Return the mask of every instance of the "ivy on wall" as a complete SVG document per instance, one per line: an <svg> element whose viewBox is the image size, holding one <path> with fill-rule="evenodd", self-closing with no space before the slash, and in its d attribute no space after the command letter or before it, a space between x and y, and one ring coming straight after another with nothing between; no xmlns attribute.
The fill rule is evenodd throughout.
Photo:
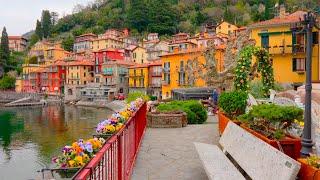
<svg viewBox="0 0 320 180"><path fill-rule="evenodd" d="M236 67L235 72L234 86L236 90L238 90L247 91L249 87L249 81L256 71L261 74L261 79L263 86L264 95L266 98L269 94L269 89L273 89L274 87L274 78L272 64L270 60L268 51L265 49L257 47L251 45L245 47L241 50L238 58ZM254 56L256 57L256 61L254 65L252 67L252 57Z"/></svg>

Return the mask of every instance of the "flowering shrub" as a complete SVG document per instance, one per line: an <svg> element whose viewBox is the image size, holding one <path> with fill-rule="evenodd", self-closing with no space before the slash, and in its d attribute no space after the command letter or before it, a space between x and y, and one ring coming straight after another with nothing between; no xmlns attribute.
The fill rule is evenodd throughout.
<svg viewBox="0 0 320 180"><path fill-rule="evenodd" d="M316 168L320 168L320 157L314 154L311 154L310 157L309 157L306 159L308 164Z"/></svg>
<svg viewBox="0 0 320 180"><path fill-rule="evenodd" d="M265 49L252 46L245 46L241 51L238 59L237 60L237 67L236 65L235 73L234 86L236 90L247 91L249 88L249 83L248 85L249 80L254 78L253 76L255 72L256 71L261 74L262 78L261 79L263 86L262 88L263 92L263 96L266 97L269 95L269 89L273 89L274 87L274 76L273 71L272 64L270 60L268 51ZM256 58L256 63L252 65L252 58L253 54Z"/></svg>
<svg viewBox="0 0 320 180"><path fill-rule="evenodd" d="M53 158L52 161L54 163L59 167L62 168L66 168L81 167L89 161L94 155L102 146L105 142L106 141L102 138L95 138L87 140L80 139L76 142L72 143L72 145L70 146L65 146L62 150L62 155Z"/></svg>
<svg viewBox="0 0 320 180"><path fill-rule="evenodd" d="M83 166L91 160L94 156L105 143L105 139L101 138L94 138L86 140L80 139L76 142L75 142L70 146L65 146L62 150L62 155L52 158L52 162L60 168L79 168ZM125 122L133 115L144 102L143 98L137 98L136 100L129 103L124 111L115 113L108 119L102 121L97 125L96 132L99 134L112 134L118 131L123 127Z"/></svg>

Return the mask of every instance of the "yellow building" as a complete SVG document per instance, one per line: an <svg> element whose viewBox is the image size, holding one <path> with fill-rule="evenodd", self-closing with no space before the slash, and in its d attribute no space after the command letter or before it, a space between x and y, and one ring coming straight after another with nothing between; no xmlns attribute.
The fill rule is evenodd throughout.
<svg viewBox="0 0 320 180"><path fill-rule="evenodd" d="M139 64L147 63L147 54L146 49L139 46L136 47L136 48L132 50L132 61Z"/></svg>
<svg viewBox="0 0 320 180"><path fill-rule="evenodd" d="M146 93L147 91L148 86L149 82L149 74L148 72L149 64L139 64L137 65L136 65L129 67L129 92L138 91L140 91Z"/></svg>
<svg viewBox="0 0 320 180"><path fill-rule="evenodd" d="M23 91L22 90L23 82L21 78L16 78L15 85L15 91L19 93Z"/></svg>
<svg viewBox="0 0 320 180"><path fill-rule="evenodd" d="M66 57L70 56L71 54L70 52L66 51L60 47L50 47L44 51L44 57L43 61L40 61L39 64L42 65L50 65L55 61L64 59Z"/></svg>
<svg viewBox="0 0 320 180"><path fill-rule="evenodd" d="M283 84L289 84L294 86L298 86L305 82L306 49L305 42L305 37L303 34L299 34L293 33L292 28L294 24L300 21L300 18L303 19L303 15L307 12L297 11L289 15L284 12L280 12L280 16L269 20L253 24L249 28L251 31L251 38L256 41L256 46L263 47L268 49L272 60L274 72L274 76L276 81ZM319 80L319 42L319 35L318 31L314 30L313 35L313 40L312 71L312 80Z"/></svg>
<svg viewBox="0 0 320 180"><path fill-rule="evenodd" d="M67 69L66 76L66 83L69 85L85 85L89 83L93 83L94 81L94 69L93 71L94 66L94 62L89 60L73 60L75 61L68 62L66 66L67 66L66 71Z"/></svg>
<svg viewBox="0 0 320 180"><path fill-rule="evenodd" d="M180 49L177 47L172 50L174 51L167 54L161 56L161 58L163 69L162 80L163 78L162 85L162 99L166 99L171 98L171 94L173 89L179 88L190 87L202 87L206 85L205 81L202 77L197 71L191 72L193 74L188 74L189 70L187 70L187 64L190 63L195 69L199 68L199 65L205 63L205 59L203 55L203 49L195 48L184 49Z"/></svg>
<svg viewBox="0 0 320 180"><path fill-rule="evenodd" d="M98 35L98 37L92 40L92 49L93 51L97 51L102 49L113 48L124 48L124 42L123 38L126 36L124 32L113 29L109 29L103 34Z"/></svg>
<svg viewBox="0 0 320 180"><path fill-rule="evenodd" d="M225 21L224 21L219 24L218 25L216 28L216 34L221 34L219 33L230 35L235 32L238 28L237 26L232 24Z"/></svg>

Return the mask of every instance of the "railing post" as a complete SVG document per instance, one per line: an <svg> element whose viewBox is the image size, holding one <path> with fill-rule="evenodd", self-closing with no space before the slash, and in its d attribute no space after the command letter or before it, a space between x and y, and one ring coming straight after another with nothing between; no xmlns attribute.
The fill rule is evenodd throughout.
<svg viewBox="0 0 320 180"><path fill-rule="evenodd" d="M122 180L122 169L123 171L122 166L123 168L122 159L122 151L123 153L122 148L122 134L124 133L121 133L118 137L118 180Z"/></svg>

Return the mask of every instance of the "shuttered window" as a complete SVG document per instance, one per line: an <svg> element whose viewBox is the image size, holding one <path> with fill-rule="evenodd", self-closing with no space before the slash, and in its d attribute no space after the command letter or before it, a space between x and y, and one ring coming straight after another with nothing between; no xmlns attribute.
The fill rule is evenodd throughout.
<svg viewBox="0 0 320 180"><path fill-rule="evenodd" d="M292 71L294 72L298 72L305 71L306 59L304 58L293 58L292 63Z"/></svg>

